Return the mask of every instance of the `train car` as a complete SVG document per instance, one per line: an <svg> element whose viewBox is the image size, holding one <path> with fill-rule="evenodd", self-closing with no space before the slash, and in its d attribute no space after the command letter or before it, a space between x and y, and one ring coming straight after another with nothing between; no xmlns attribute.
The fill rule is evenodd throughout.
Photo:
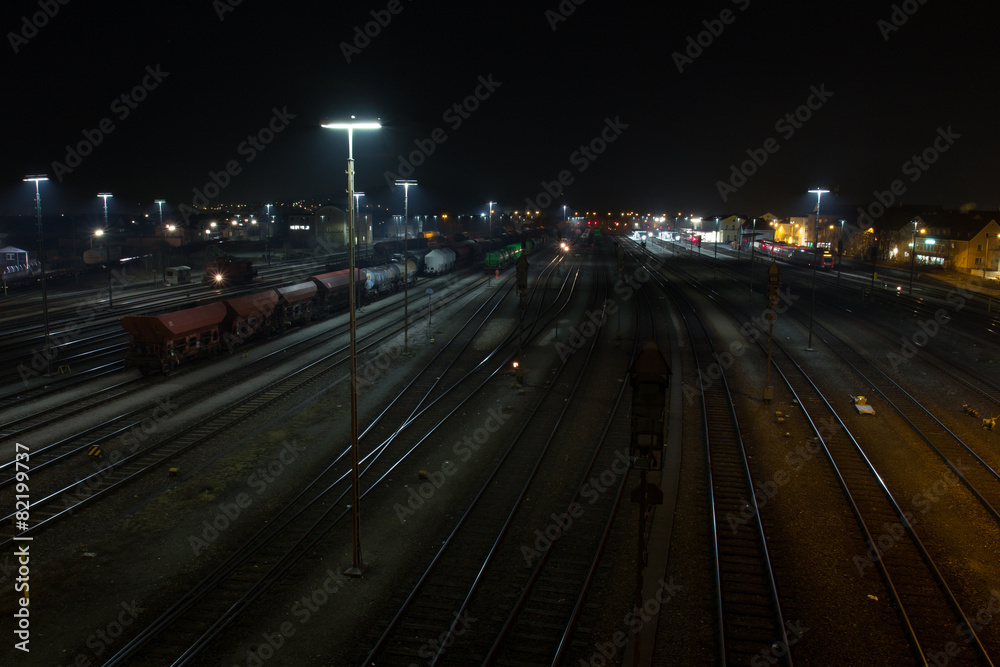
<svg viewBox="0 0 1000 667"><path fill-rule="evenodd" d="M429 276L440 275L447 273L454 269L456 257L456 253L450 247L441 247L428 252L424 259L424 273Z"/></svg>
<svg viewBox="0 0 1000 667"><path fill-rule="evenodd" d="M276 321L281 328L288 327L306 322L313 318L318 286L313 280L285 287L276 288L275 291L278 295L278 301L275 312Z"/></svg>
<svg viewBox="0 0 1000 667"><path fill-rule="evenodd" d="M126 356L126 365L138 368L144 376L152 372L167 373L181 363L202 357L212 356L222 350L222 329L227 310L222 301L210 304L156 316L126 316L122 318L122 326L132 337Z"/></svg>
<svg viewBox="0 0 1000 667"><path fill-rule="evenodd" d="M164 274L164 283L169 286L174 285L189 284L191 281L191 267L185 266L166 267Z"/></svg>
<svg viewBox="0 0 1000 667"><path fill-rule="evenodd" d="M257 275L257 271L253 266L253 260L236 259L229 257L220 257L206 266L206 271L202 281L203 284L209 284L220 287L238 284L245 284L251 282Z"/></svg>
<svg viewBox="0 0 1000 667"><path fill-rule="evenodd" d="M326 314L349 308L350 292L350 270L343 270L309 277L318 287L316 303L319 311ZM355 269L356 298L360 303L367 278L365 272L360 269Z"/></svg>
<svg viewBox="0 0 1000 667"><path fill-rule="evenodd" d="M483 266L488 272L502 269L510 263L510 252L505 248L489 251L484 255Z"/></svg>
<svg viewBox="0 0 1000 667"><path fill-rule="evenodd" d="M227 310L223 328L223 340L230 348L234 342L239 343L263 335L269 335L276 331L274 315L279 303L279 296L276 290L267 291L226 300L222 302Z"/></svg>
<svg viewBox="0 0 1000 667"><path fill-rule="evenodd" d="M808 249L795 249L788 258L789 263L801 266L812 267L827 270L833 267L833 258L830 253Z"/></svg>
<svg viewBox="0 0 1000 667"><path fill-rule="evenodd" d="M365 269L366 276L365 291L369 293L375 298L391 294L398 290L402 284L402 271L400 265L394 264L387 264Z"/></svg>

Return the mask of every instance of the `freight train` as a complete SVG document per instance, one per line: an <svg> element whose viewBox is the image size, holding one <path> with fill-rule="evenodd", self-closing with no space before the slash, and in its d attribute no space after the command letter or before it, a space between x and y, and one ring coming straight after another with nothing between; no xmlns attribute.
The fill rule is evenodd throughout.
<svg viewBox="0 0 1000 667"><path fill-rule="evenodd" d="M122 318L121 325L130 335L130 343L125 356L126 366L138 368L143 375L159 372L166 374L183 363L232 351L249 340L278 334L290 327L325 317L348 307L350 295L349 269L312 276L305 282L159 315L127 316ZM404 271L398 263L363 269L355 269L356 303L362 304L402 289ZM409 275L411 285L416 279L416 269L411 265Z"/></svg>

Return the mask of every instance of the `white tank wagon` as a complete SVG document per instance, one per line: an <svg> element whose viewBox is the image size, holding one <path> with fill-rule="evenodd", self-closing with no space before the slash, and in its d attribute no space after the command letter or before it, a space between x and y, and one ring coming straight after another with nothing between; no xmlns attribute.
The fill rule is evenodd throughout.
<svg viewBox="0 0 1000 667"><path fill-rule="evenodd" d="M450 272L454 268L455 262L456 254L451 248L439 248L428 252L424 259L424 270L426 275L439 275Z"/></svg>

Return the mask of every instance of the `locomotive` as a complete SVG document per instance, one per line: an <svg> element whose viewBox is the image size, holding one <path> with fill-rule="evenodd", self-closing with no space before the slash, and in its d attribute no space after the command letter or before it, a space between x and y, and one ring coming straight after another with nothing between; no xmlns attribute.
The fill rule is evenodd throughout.
<svg viewBox="0 0 1000 667"><path fill-rule="evenodd" d="M207 265L205 274L202 280L202 284L209 284L220 287L251 282L257 275L257 270L253 266L253 261L237 259L227 256L222 256Z"/></svg>

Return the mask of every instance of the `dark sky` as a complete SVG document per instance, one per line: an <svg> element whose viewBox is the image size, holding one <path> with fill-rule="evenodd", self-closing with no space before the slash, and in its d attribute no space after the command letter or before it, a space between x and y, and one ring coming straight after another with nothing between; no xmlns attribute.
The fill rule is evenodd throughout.
<svg viewBox="0 0 1000 667"><path fill-rule="evenodd" d="M31 213L33 191L23 175L44 172L54 179L42 187L46 213L100 210L99 191L111 191L119 211L155 210L154 198L187 204L232 160L239 171L211 202L344 199L347 133L321 129L321 121L380 116L384 129L355 133L357 187L381 202L401 207L402 193L389 191L385 173L402 175L400 160L415 154L410 214L483 211L489 199L510 210L546 204L545 188L556 193L549 208L726 213L806 215L815 203L809 187L838 188L833 205L867 206L898 179L896 201L998 208L997 84L1000 55L994 35L1000 13L995 3L904 2L766 3L753 0L683 3L574 2L550 0L534 4L389 2L280 2L265 0L142 3L10 0L4 4L5 135L0 186L0 213ZM346 59L342 44L353 44L358 28L376 32L372 11L389 21ZM282 130L260 151L243 142L273 123ZM87 135L101 141L72 168L66 147L90 143ZM41 28L24 26L48 4L59 9ZM145 82L150 88L132 109L120 98ZM934 164L906 163L925 153ZM798 109L803 122L782 120ZM678 53L692 56L678 68ZM453 110L468 99L469 110Z"/></svg>

